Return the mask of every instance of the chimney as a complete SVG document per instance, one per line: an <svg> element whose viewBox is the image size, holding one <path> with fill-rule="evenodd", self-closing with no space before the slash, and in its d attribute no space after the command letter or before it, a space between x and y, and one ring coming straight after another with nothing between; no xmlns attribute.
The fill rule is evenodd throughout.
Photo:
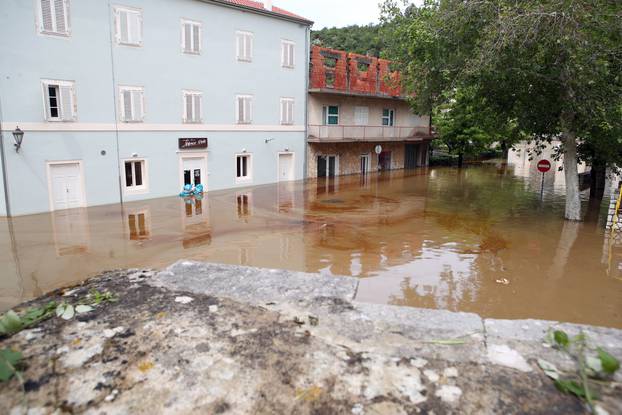
<svg viewBox="0 0 622 415"><path fill-rule="evenodd" d="M272 0L264 0L264 2L263 4L265 9L269 11L272 11Z"/></svg>

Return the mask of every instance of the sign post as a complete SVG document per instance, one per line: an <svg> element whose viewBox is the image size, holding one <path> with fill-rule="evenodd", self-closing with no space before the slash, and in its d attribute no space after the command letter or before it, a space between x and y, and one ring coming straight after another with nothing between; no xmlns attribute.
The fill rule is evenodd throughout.
<svg viewBox="0 0 622 415"><path fill-rule="evenodd" d="M543 159L544 160L540 160L537 164L537 167L538 171L542 173L541 188L540 197L542 201L543 199L543 195L544 183L545 173L549 171L551 168L551 164L549 160Z"/></svg>

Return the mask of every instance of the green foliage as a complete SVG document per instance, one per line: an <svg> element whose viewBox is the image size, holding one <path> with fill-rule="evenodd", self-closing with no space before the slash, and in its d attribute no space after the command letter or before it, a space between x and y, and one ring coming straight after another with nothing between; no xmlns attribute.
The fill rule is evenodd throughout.
<svg viewBox="0 0 622 415"><path fill-rule="evenodd" d="M553 333L556 344L564 348L566 348L569 344L569 338L568 336L565 332L558 330Z"/></svg>
<svg viewBox="0 0 622 415"><path fill-rule="evenodd" d="M382 37L379 25L370 24L361 26L355 25L339 28L325 28L318 31L312 31L311 35L312 43L320 46L377 57L380 57L383 50L386 46L386 42Z"/></svg>
<svg viewBox="0 0 622 415"><path fill-rule="evenodd" d="M23 357L21 353L17 351L13 350L9 348L0 349L0 381L4 382L10 380L14 375L18 375L19 373L16 368L16 367L21 361Z"/></svg>
<svg viewBox="0 0 622 415"><path fill-rule="evenodd" d="M587 336L583 332L571 338L563 330L557 330L547 335L549 342L567 354L577 362L578 373L563 374L552 364L543 360L539 359L538 364L547 376L553 379L557 388L564 393L572 394L586 401L593 413L595 411L594 400L600 399L597 390L600 379L611 379L620 366L618 360L600 347L593 348L589 343Z"/></svg>
<svg viewBox="0 0 622 415"><path fill-rule="evenodd" d="M95 289L92 289L87 296L91 304L96 305L106 302L114 302L118 301L118 297L109 291L101 292Z"/></svg>
<svg viewBox="0 0 622 415"><path fill-rule="evenodd" d="M15 311L11 310L7 311L0 319L0 336L9 336L31 326L35 325L44 320L52 316L56 307L56 302L53 301L41 307L33 307L26 310L22 315L18 315Z"/></svg>
<svg viewBox="0 0 622 415"><path fill-rule="evenodd" d="M382 6L382 37L391 40L387 45L386 57L400 63L405 90L414 94L413 105L417 113L427 113L440 106L450 104L455 92L467 90L476 100L486 105L473 107L475 119L484 111L490 111L522 135L540 142L559 137L563 141L566 166L571 173L575 168L577 136L587 144L580 150L580 157L609 161L620 158L622 119L619 115L622 102L622 13L622 1L548 0L519 2L512 0L426 0L422 6L412 6L403 11L398 0L386 0ZM566 218L580 220L580 203L577 183L567 188Z"/></svg>

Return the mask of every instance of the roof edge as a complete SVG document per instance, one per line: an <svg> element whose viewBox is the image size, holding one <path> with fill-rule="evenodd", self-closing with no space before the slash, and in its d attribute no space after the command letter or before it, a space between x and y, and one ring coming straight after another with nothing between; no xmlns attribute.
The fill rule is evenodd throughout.
<svg viewBox="0 0 622 415"><path fill-rule="evenodd" d="M300 17L301 18L287 15L264 9L260 9L239 4L235 3L225 0L197 0L201 2L214 4L219 5L230 8L251 12L257 14L280 19L305 25L306 26L311 26L315 23L313 21Z"/></svg>

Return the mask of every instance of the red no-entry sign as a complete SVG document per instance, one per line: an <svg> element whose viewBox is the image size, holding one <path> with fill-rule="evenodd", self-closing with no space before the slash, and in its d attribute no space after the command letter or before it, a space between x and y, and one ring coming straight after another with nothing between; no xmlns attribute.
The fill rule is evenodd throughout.
<svg viewBox="0 0 622 415"><path fill-rule="evenodd" d="M543 159L544 160L540 160L537 165L537 168L540 172L544 173L548 172L551 168L551 164L549 160Z"/></svg>

